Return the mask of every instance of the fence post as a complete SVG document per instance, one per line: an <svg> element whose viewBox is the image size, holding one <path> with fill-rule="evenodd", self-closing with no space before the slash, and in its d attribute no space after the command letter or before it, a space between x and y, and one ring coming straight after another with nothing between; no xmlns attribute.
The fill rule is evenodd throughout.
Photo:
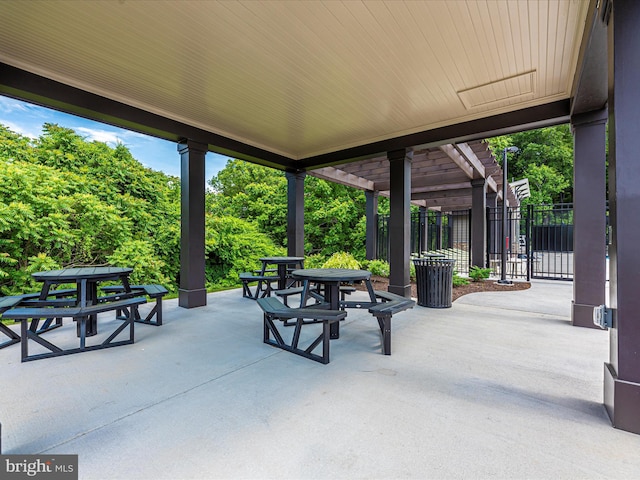
<svg viewBox="0 0 640 480"><path fill-rule="evenodd" d="M527 205L527 215L525 225L526 234L525 237L525 248L527 259L527 281L531 280L533 265L532 251L531 244L531 220L533 212L533 205Z"/></svg>

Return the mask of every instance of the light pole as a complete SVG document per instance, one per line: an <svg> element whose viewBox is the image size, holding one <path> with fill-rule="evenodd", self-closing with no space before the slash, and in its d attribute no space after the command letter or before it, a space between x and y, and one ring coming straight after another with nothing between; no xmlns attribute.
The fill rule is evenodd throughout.
<svg viewBox="0 0 640 480"><path fill-rule="evenodd" d="M519 151L518 147L512 146L510 147L506 147L503 152L503 163L502 167L503 171L502 219L502 245L501 268L501 279L496 283L503 284L512 284L512 281L506 279L507 258L507 251L508 247L507 242L507 232L508 226L507 211L507 192L508 188L507 173L508 164L507 161L507 153L514 153Z"/></svg>

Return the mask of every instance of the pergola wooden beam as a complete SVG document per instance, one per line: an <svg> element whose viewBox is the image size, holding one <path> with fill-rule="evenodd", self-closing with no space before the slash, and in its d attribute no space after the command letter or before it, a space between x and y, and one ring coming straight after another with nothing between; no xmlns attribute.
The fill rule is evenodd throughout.
<svg viewBox="0 0 640 480"><path fill-rule="evenodd" d="M474 171L474 178L486 178L485 167L467 143L461 143L459 144L455 144L455 148L462 154L469 164L473 167Z"/></svg>
<svg viewBox="0 0 640 480"><path fill-rule="evenodd" d="M464 189L471 188L471 182L461 182L459 183L455 183L434 185L428 186L412 187L412 193L416 193L439 192L460 189Z"/></svg>
<svg viewBox="0 0 640 480"><path fill-rule="evenodd" d="M429 205L423 205L433 209L436 199L450 199L452 194L447 192L454 190L467 189L466 195L459 196L458 204L462 209L471 207L471 180L486 178L487 191L497 193L500 199L502 179L501 170L486 143L479 141L467 142L469 143L450 144L414 151L413 159L411 163L411 180L412 203L415 205L425 203L421 196L428 193ZM388 196L390 188L390 168L388 158L380 156L347 164L321 168L308 171L309 175L356 188L377 192L383 196ZM452 202L448 201L444 206L450 210Z"/></svg>
<svg viewBox="0 0 640 480"><path fill-rule="evenodd" d="M474 179L474 169L472 165L470 165L466 158L456 149L454 145L450 144L448 144L437 147L441 150L467 175L470 179Z"/></svg>
<svg viewBox="0 0 640 480"><path fill-rule="evenodd" d="M375 186L374 182L332 167L325 167L323 168L312 171L312 175L318 178L352 187L358 188L364 190L374 190Z"/></svg>

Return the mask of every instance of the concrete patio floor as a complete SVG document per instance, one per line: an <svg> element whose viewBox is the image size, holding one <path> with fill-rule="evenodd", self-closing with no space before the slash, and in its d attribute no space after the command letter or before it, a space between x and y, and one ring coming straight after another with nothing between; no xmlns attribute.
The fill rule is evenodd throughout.
<svg viewBox="0 0 640 480"><path fill-rule="evenodd" d="M534 281L530 290L471 294L458 300L448 309L415 308L393 317L392 356L382 356L376 320L365 311L351 311L341 326L341 338L331 342L331 364L323 365L263 344L261 313L255 301L242 298L240 289L208 295L208 307L188 310L177 307L177 300L165 301L165 326L136 325L136 344L21 364L19 345L0 350L2 453L78 454L80 479L353 478L595 478L638 478L640 474L640 436L612 428L602 404L603 364L608 358L608 332L572 327L569 323L572 286L569 282ZM62 328L46 335L64 335Z"/></svg>

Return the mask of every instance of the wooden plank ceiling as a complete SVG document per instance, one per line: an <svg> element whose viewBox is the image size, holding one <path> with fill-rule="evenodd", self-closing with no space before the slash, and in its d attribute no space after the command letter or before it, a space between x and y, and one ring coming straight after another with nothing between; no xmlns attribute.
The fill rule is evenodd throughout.
<svg viewBox="0 0 640 480"><path fill-rule="evenodd" d="M3 0L0 4L0 62L127 105L258 148L294 162L358 146L569 99L590 1L583 0L486 0L372 1L359 0L305 1L162 1L43 1ZM132 124L111 111L108 120L125 125ZM91 117L96 102L80 112ZM17 96L15 87L0 90ZM151 132L168 137L170 132ZM41 94L38 101L48 102Z"/></svg>
<svg viewBox="0 0 640 480"><path fill-rule="evenodd" d="M500 200L502 196L502 171L485 141L475 141L466 143L442 145L438 147L414 151L411 166L411 200L414 205L445 211L461 210L471 208L472 180L486 178L487 193L496 192ZM308 171L309 175L356 188L375 191L384 196L389 196L390 163L385 156L350 163L333 167L326 167ZM508 187L508 205L513 206L519 205L519 201L512 190Z"/></svg>

